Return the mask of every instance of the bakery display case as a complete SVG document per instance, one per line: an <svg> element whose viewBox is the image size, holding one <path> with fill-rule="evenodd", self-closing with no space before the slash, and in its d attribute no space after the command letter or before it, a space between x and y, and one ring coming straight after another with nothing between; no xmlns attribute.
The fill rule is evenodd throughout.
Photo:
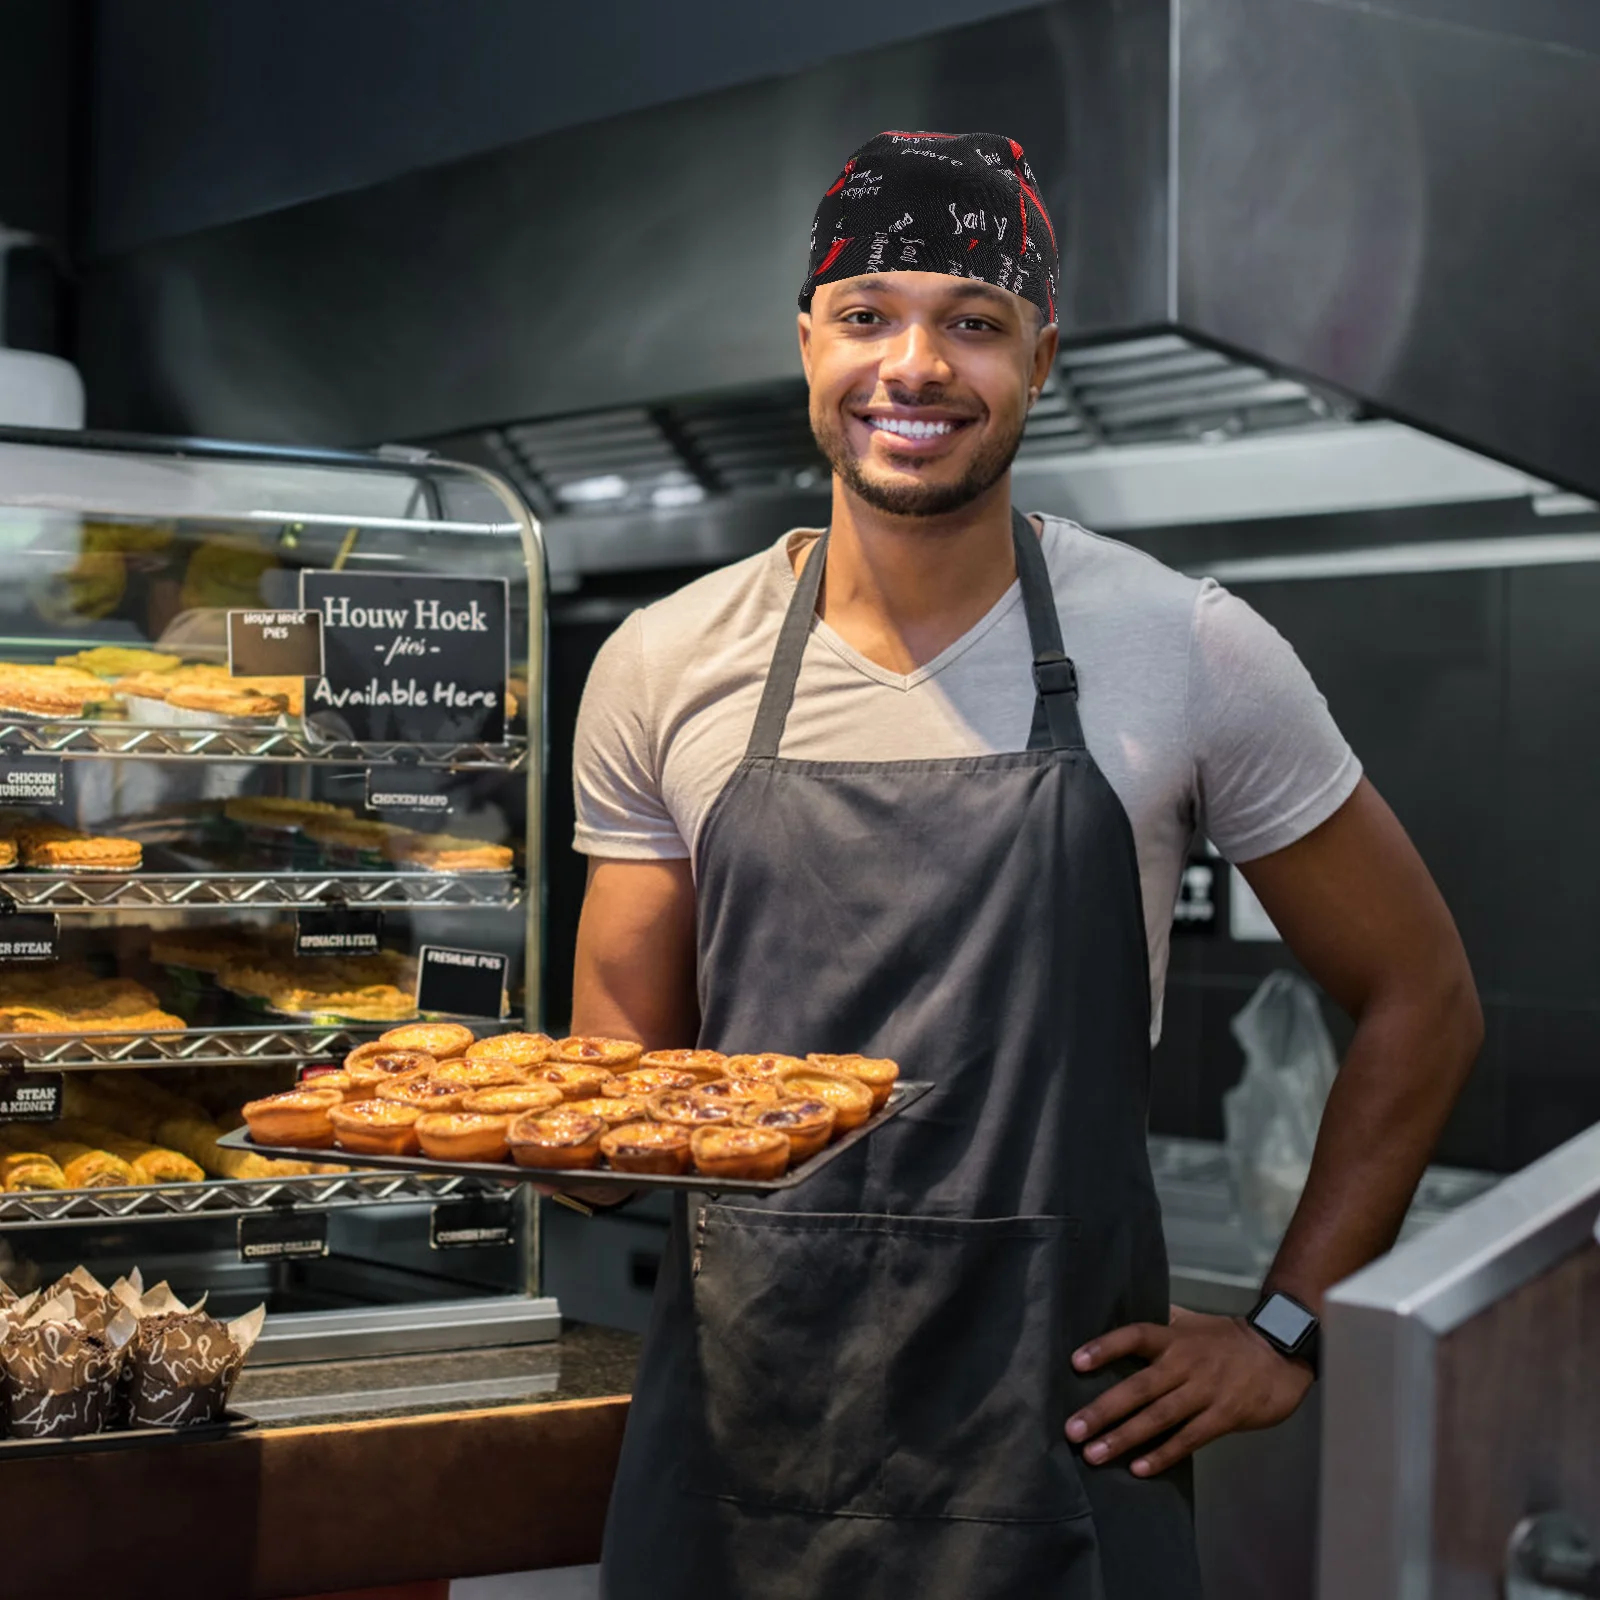
<svg viewBox="0 0 1600 1600"><path fill-rule="evenodd" d="M448 1174L364 1170L357 1160L284 1161L224 1146L246 1103L339 1066L350 1051L409 1021L453 1018L484 1034L537 1028L540 1018L544 565L538 527L511 487L491 473L405 449L353 455L0 430L0 1279L23 1291L82 1264L106 1283L136 1267L224 1317L266 1303L252 1363L532 1341L556 1336L556 1305L539 1294L535 1200L526 1186Z"/></svg>

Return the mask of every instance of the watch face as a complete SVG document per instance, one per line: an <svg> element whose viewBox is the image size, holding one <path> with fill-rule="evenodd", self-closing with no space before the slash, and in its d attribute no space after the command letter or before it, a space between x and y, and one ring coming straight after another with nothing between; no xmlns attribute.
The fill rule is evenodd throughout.
<svg viewBox="0 0 1600 1600"><path fill-rule="evenodd" d="M1293 1347L1309 1330L1316 1320L1313 1315L1282 1294L1272 1294L1251 1319L1253 1325L1273 1340L1286 1347Z"/></svg>

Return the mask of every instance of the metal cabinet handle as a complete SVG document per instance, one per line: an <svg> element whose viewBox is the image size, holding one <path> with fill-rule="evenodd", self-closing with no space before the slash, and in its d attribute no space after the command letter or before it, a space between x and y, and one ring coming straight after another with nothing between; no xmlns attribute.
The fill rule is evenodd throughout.
<svg viewBox="0 0 1600 1600"><path fill-rule="evenodd" d="M1557 1511L1527 1517L1517 1525L1507 1546L1504 1600L1600 1600L1600 1554L1584 1526L1566 1513Z"/></svg>

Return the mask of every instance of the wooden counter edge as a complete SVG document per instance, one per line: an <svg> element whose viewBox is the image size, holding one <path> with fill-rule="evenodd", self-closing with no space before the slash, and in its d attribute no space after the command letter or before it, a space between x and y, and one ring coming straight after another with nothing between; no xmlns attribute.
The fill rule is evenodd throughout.
<svg viewBox="0 0 1600 1600"><path fill-rule="evenodd" d="M621 1396L273 1428L219 1441L0 1462L0 1501L7 1509L5 1600L47 1600L103 1589L220 1600L283 1600L350 1589L578 1564L595 1561L630 1400Z"/></svg>

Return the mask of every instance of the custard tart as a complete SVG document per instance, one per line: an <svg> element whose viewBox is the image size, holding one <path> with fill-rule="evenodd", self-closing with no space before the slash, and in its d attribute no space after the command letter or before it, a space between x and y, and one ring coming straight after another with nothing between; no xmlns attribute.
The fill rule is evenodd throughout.
<svg viewBox="0 0 1600 1600"><path fill-rule="evenodd" d="M422 1113L415 1107L385 1100L369 1099L335 1105L328 1113L337 1147L354 1155L383 1155L414 1156L420 1148L415 1126Z"/></svg>
<svg viewBox="0 0 1600 1600"><path fill-rule="evenodd" d="M598 1116L611 1128L625 1123L647 1120L649 1115L647 1099L642 1096L607 1095L567 1102L569 1109Z"/></svg>
<svg viewBox="0 0 1600 1600"><path fill-rule="evenodd" d="M770 1129L784 1133L790 1141L792 1162L797 1163L808 1159L824 1148L833 1136L837 1114L830 1104L819 1099L788 1098L771 1104L749 1104L740 1109L735 1119L740 1126Z"/></svg>
<svg viewBox="0 0 1600 1600"><path fill-rule="evenodd" d="M668 1090L688 1090L699 1086L702 1080L692 1072L683 1068L661 1065L650 1067L642 1066L617 1076L607 1083L602 1092L618 1096L633 1097L646 1096Z"/></svg>
<svg viewBox="0 0 1600 1600"><path fill-rule="evenodd" d="M465 1051L465 1058L470 1061L490 1061L523 1068L530 1068L547 1059L554 1049L555 1041L542 1033L513 1032L493 1035L478 1040Z"/></svg>
<svg viewBox="0 0 1600 1600"><path fill-rule="evenodd" d="M434 1072L438 1065L435 1058L422 1051L382 1049L371 1051L364 1046L346 1058L344 1071L354 1083L370 1092L385 1083L399 1078Z"/></svg>
<svg viewBox="0 0 1600 1600"><path fill-rule="evenodd" d="M729 1077L700 1085L693 1093L699 1098L725 1103L735 1107L751 1104L770 1104L786 1097L786 1090L778 1082L762 1079Z"/></svg>
<svg viewBox="0 0 1600 1600"><path fill-rule="evenodd" d="M462 1111L484 1114L513 1116L528 1112L542 1112L554 1109L564 1103L560 1089L553 1085L518 1084L476 1090L466 1096L462 1103ZM582 1102L587 1107L595 1102Z"/></svg>
<svg viewBox="0 0 1600 1600"><path fill-rule="evenodd" d="M464 1100L472 1091L469 1087L427 1074L416 1074L393 1079L378 1086L377 1096L380 1100L411 1106L421 1111L455 1111L460 1109Z"/></svg>
<svg viewBox="0 0 1600 1600"><path fill-rule="evenodd" d="M708 1081L725 1075L727 1058L721 1052L708 1049L667 1049L647 1052L640 1058L639 1069L665 1068L692 1074L701 1081Z"/></svg>
<svg viewBox="0 0 1600 1600"><path fill-rule="evenodd" d="M704 1098L700 1091L670 1090L649 1097L647 1102L650 1118L658 1121L693 1127L714 1123L730 1121L737 1107L736 1103L722 1100Z"/></svg>
<svg viewBox="0 0 1600 1600"><path fill-rule="evenodd" d="M424 1051L440 1061L463 1054L474 1042L474 1036L469 1028L459 1024L445 1023L414 1023L393 1028L381 1035L379 1041L394 1049L411 1049Z"/></svg>
<svg viewBox="0 0 1600 1600"><path fill-rule="evenodd" d="M485 1060L472 1061L464 1057L456 1057L440 1063L434 1075L442 1079L460 1083L473 1090L521 1084L527 1082L527 1072L508 1063Z"/></svg>
<svg viewBox="0 0 1600 1600"><path fill-rule="evenodd" d="M874 1107L872 1090L855 1077L814 1067L802 1072L793 1073L783 1080L783 1087L791 1095L803 1098L823 1100L834 1108L836 1115L835 1134L848 1132L864 1123L872 1114Z"/></svg>
<svg viewBox="0 0 1600 1600"><path fill-rule="evenodd" d="M691 1135L689 1129L670 1123L635 1121L614 1126L601 1137L600 1145L601 1153L613 1169L622 1172L661 1175L681 1175L688 1170L691 1158Z"/></svg>
<svg viewBox="0 0 1600 1600"><path fill-rule="evenodd" d="M311 1073L301 1079L297 1087L304 1089L337 1090L345 1101L366 1099L372 1092L369 1088L357 1082L347 1071L338 1071Z"/></svg>
<svg viewBox="0 0 1600 1600"><path fill-rule="evenodd" d="M770 1180L782 1176L790 1161L790 1142L785 1133L776 1130L738 1126L697 1127L691 1137L691 1152L695 1170L706 1177L745 1180Z"/></svg>
<svg viewBox="0 0 1600 1600"><path fill-rule="evenodd" d="M557 1042L549 1058L555 1062L599 1067L610 1073L625 1072L638 1065L644 1048L639 1042L596 1036L570 1036Z"/></svg>
<svg viewBox="0 0 1600 1600"><path fill-rule="evenodd" d="M601 1118L563 1108L544 1113L527 1113L513 1119L507 1130L507 1140L514 1160L521 1166L550 1169L579 1169L592 1167L599 1158L601 1137L608 1130Z"/></svg>
<svg viewBox="0 0 1600 1600"><path fill-rule="evenodd" d="M874 1110L880 1109L887 1101L900 1074L899 1064L889 1058L873 1058L855 1054L809 1054L806 1060L811 1066L845 1074L863 1083L871 1091Z"/></svg>
<svg viewBox="0 0 1600 1600"><path fill-rule="evenodd" d="M726 1074L731 1078L759 1079L776 1081L781 1079L787 1071L803 1069L806 1063L796 1056L774 1053L732 1056L727 1059Z"/></svg>
<svg viewBox="0 0 1600 1600"><path fill-rule="evenodd" d="M573 1100L589 1098L600 1095L611 1080L611 1074L602 1067L559 1062L553 1060L539 1064L527 1072L525 1080L530 1083L549 1084L560 1089L564 1099Z"/></svg>
<svg viewBox="0 0 1600 1600"><path fill-rule="evenodd" d="M507 1129L510 1118L504 1115L463 1112L426 1112L417 1119L416 1130L424 1155L437 1160L488 1162L504 1161L507 1153Z"/></svg>
<svg viewBox="0 0 1600 1600"><path fill-rule="evenodd" d="M343 1095L337 1089L293 1089L244 1104L242 1110L254 1143L315 1149L329 1147L335 1142L329 1115L331 1108L343 1104Z"/></svg>

